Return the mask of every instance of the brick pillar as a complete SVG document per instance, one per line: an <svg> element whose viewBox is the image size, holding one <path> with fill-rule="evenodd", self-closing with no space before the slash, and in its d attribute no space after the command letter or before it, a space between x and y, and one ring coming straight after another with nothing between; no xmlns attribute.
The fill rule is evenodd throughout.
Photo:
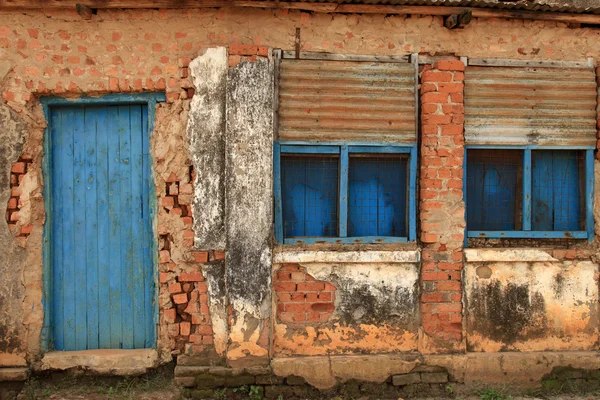
<svg viewBox="0 0 600 400"><path fill-rule="evenodd" d="M461 273L463 262L463 245L465 224L463 194L464 124L463 84L464 78L464 64L457 60L442 60L424 68L421 81L421 121L422 125L421 148L420 201L421 240L423 244L421 282L422 286L421 309L423 339L420 345L422 352L429 353L463 350Z"/></svg>

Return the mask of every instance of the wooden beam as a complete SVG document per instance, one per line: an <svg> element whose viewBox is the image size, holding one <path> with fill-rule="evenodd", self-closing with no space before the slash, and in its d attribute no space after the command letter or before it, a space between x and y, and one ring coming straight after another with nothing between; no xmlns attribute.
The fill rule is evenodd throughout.
<svg viewBox="0 0 600 400"><path fill-rule="evenodd" d="M600 15L546 12L451 6L407 6L360 4L348 4L301 2L238 0L99 0L0 0L0 10L23 9L41 9L74 8L78 3L94 9L129 9L133 8L140 9L147 8L151 9L160 8L219 8L240 7L286 9L297 9L322 13L346 13L409 15L422 15L445 16L462 13L466 10L471 10L473 18L496 18L537 20L572 23L595 24L600 24Z"/></svg>
<svg viewBox="0 0 600 400"><path fill-rule="evenodd" d="M44 9L73 8L78 4L84 5L94 9L155 9L159 8L172 9L197 8L225 8L236 7L269 8L302 9L315 12L334 12L338 5L333 3L319 3L297 2L291 3L275 1L243 0L129 0L0 0L0 9Z"/></svg>
<svg viewBox="0 0 600 400"><path fill-rule="evenodd" d="M282 51L282 59L320 60L331 61L379 62L383 62L396 63L401 62L405 63L409 61L409 55L387 56L357 55L355 54L344 54L320 52L299 52L296 57L296 51Z"/></svg>
<svg viewBox="0 0 600 400"><path fill-rule="evenodd" d="M593 59L589 59L583 62L571 61L532 60L506 59L494 59L490 58L488 59L468 58L468 66L486 66L509 67L529 67L552 68L580 68L587 69L594 68Z"/></svg>

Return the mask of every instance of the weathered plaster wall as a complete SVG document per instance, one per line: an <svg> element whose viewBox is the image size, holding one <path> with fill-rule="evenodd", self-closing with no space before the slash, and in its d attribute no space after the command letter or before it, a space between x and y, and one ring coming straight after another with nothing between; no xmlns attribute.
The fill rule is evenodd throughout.
<svg viewBox="0 0 600 400"><path fill-rule="evenodd" d="M224 204L225 132L226 89L228 65L227 52L225 47L209 49L190 63L189 70L195 90L195 94L191 101L189 118L187 122L187 135L190 142L190 152L195 170L193 213L196 217L194 221L195 241L196 247L204 249L225 249Z"/></svg>
<svg viewBox="0 0 600 400"><path fill-rule="evenodd" d="M383 353L416 351L417 345L419 322L418 252L365 252L359 253L292 252L276 254L275 260L286 263L274 264L274 308L278 309L274 327L273 351L275 356L341 354L346 353Z"/></svg>
<svg viewBox="0 0 600 400"><path fill-rule="evenodd" d="M25 341L26 333L21 319L25 289L22 281L23 277L23 269L22 264L27 255L26 250L22 248L14 237L4 219L0 223L0 246L3 250L3 255L0 260L0 367L21 365L25 363L26 348ZM11 196L11 188L10 179L12 164L16 162L22 151L24 139L26 132L26 124L17 114L6 106L0 103L0 130L1 134L0 145L0 204L5 205ZM4 77L0 74L0 81Z"/></svg>
<svg viewBox="0 0 600 400"><path fill-rule="evenodd" d="M598 265L588 261L561 261L540 250L520 250L510 251L481 249L477 250L466 250L465 281L465 294L467 306L467 350L488 352L513 351L591 350L596 348L598 341Z"/></svg>
<svg viewBox="0 0 600 400"><path fill-rule="evenodd" d="M11 163L24 153L33 160L18 189L22 203L15 230L31 224L32 232L27 238L12 239L4 229L0 234L7 256L2 258L0 282L12 287L9 324L19 335L18 345L6 346L24 352L31 360L39 355L42 314L41 232L44 221L41 169L44 120L37 97L44 94L67 95L166 91L168 102L157 108L156 129L151 139L158 207L156 235L159 253L160 316L159 345L163 360L169 359L172 351L188 362L227 354L232 361L255 357L263 363L271 340L284 352L303 351L288 336L289 328L277 322L273 338L269 330L277 310L271 310L271 164L272 134L270 81L272 64L263 58L268 47L293 50L295 29L301 27L301 50L390 55L418 52L425 55L448 54L473 57L573 60L600 59L600 31L593 29L569 29L565 23L476 19L463 30L447 31L441 17L309 14L297 11L245 9L198 9L190 10L102 10L85 21L72 10L51 11L0 12L0 84L3 103L27 124L18 135L8 137L0 144L11 154L0 164L2 176L8 176ZM294 261L306 270L302 276L337 285L334 306L343 308L355 289L366 285L375 305L390 307L381 301L382 293L411 287L414 262L407 271L385 256L370 264L342 261ZM384 318L395 319L408 336L386 348L362 344L352 345L354 332L346 336L341 326L342 313L324 318L340 320L340 327L331 328L339 351L412 351L415 319L404 319L403 309ZM423 268L456 268L462 253L434 240L434 250L423 254ZM580 286L592 267L588 262L563 264L551 260L548 271L568 270L568 283ZM227 46L230 54L227 91L211 92L210 82L221 82L225 74L223 49L208 53L188 68L189 61L215 46ZM398 278L394 287L376 282L377 270ZM564 310L568 305L551 293L544 293L544 302ZM372 324L362 315L349 323L351 331ZM527 266L514 279L532 285L532 279ZM443 313L460 317L460 303L450 310L432 310L432 316ZM596 335L583 326L582 349ZM505 281L513 265L503 263L497 272ZM565 334L568 321L559 320L556 335ZM327 352L327 342L312 341L318 352ZM575 247L594 253L595 244L579 243ZM193 299L203 290L206 281L209 299ZM589 302L593 295L571 298L570 302ZM573 306L581 318L586 306ZM214 337L203 320L208 314ZM182 285L191 281L193 285L187 293ZM195 304L210 309L195 311ZM242 62L241 55L256 59ZM7 197L6 186L2 182L2 194ZM226 195L222 186L233 188ZM440 143L425 145L435 149ZM206 334L195 331L202 326Z"/></svg>
<svg viewBox="0 0 600 400"><path fill-rule="evenodd" d="M270 332L271 300L271 246L273 214L272 209L272 159L273 137L272 107L273 91L273 65L267 58L260 58L255 61L244 60L229 70L227 82L226 161L226 228L227 241L226 264L226 281L229 304L231 311L229 345L227 356L230 365L241 365L251 362L268 365L268 347Z"/></svg>
<svg viewBox="0 0 600 400"><path fill-rule="evenodd" d="M488 57L583 60L590 56L598 59L600 35L595 29L569 29L566 24L536 21L475 19L465 29L450 31L443 27L441 17L417 16L347 15L308 14L297 11L245 9L194 9L190 10L101 10L89 20L84 20L72 10L59 10L50 12L28 11L21 13L2 12L0 38L1 57L17 66L3 87L3 99L21 104L32 100L31 93L66 93L130 90L168 90L171 100L180 96L178 60L185 57L194 58L209 47L232 45L242 52L253 46L262 46L294 49L295 27L302 28L301 50L398 55L416 52L427 54L454 54L471 57Z"/></svg>
<svg viewBox="0 0 600 400"><path fill-rule="evenodd" d="M225 130L226 92L228 64L227 52L224 47L208 49L205 53L194 59L189 66L189 74L193 81L195 92L190 105L190 111L187 123L187 134L192 161L195 173L193 206L195 239L195 246L202 249L224 249L226 244L225 227ZM229 334L228 330L225 273L225 261L207 268L209 305L214 336L215 349L220 356L225 356Z"/></svg>

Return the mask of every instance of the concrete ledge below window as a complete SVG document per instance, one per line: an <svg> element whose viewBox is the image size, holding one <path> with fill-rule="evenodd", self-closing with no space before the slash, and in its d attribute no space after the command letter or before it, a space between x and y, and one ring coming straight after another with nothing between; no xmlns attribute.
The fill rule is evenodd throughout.
<svg viewBox="0 0 600 400"><path fill-rule="evenodd" d="M467 262L555 262L559 261L547 252L539 249L531 249L524 248L520 249L464 249L465 257Z"/></svg>
<svg viewBox="0 0 600 400"><path fill-rule="evenodd" d="M132 350L110 349L104 349L100 350L70 351L54 351L45 354L41 361L41 370L64 370L80 368L90 372L105 375L118 375L122 376L139 375L144 374L149 369L158 365L159 358L158 353L155 349L136 349Z"/></svg>
<svg viewBox="0 0 600 400"><path fill-rule="evenodd" d="M290 263L416 263L420 261L420 250L404 251L348 251L344 252L326 251L288 251L275 252L273 256L273 264Z"/></svg>

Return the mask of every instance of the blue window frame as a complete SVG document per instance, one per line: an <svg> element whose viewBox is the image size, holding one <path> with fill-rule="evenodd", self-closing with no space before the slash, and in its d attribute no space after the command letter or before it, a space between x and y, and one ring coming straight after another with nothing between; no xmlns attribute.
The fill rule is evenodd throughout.
<svg viewBox="0 0 600 400"><path fill-rule="evenodd" d="M350 144L313 144L280 142L275 144L274 153L275 185L275 234L279 242L288 244L301 243L388 243L414 241L416 237L416 145L404 146Z"/></svg>
<svg viewBox="0 0 600 400"><path fill-rule="evenodd" d="M465 191L467 230L467 237L508 238L561 238L592 239L593 235L594 148L542 147L532 146L510 147L468 146L465 153Z"/></svg>

